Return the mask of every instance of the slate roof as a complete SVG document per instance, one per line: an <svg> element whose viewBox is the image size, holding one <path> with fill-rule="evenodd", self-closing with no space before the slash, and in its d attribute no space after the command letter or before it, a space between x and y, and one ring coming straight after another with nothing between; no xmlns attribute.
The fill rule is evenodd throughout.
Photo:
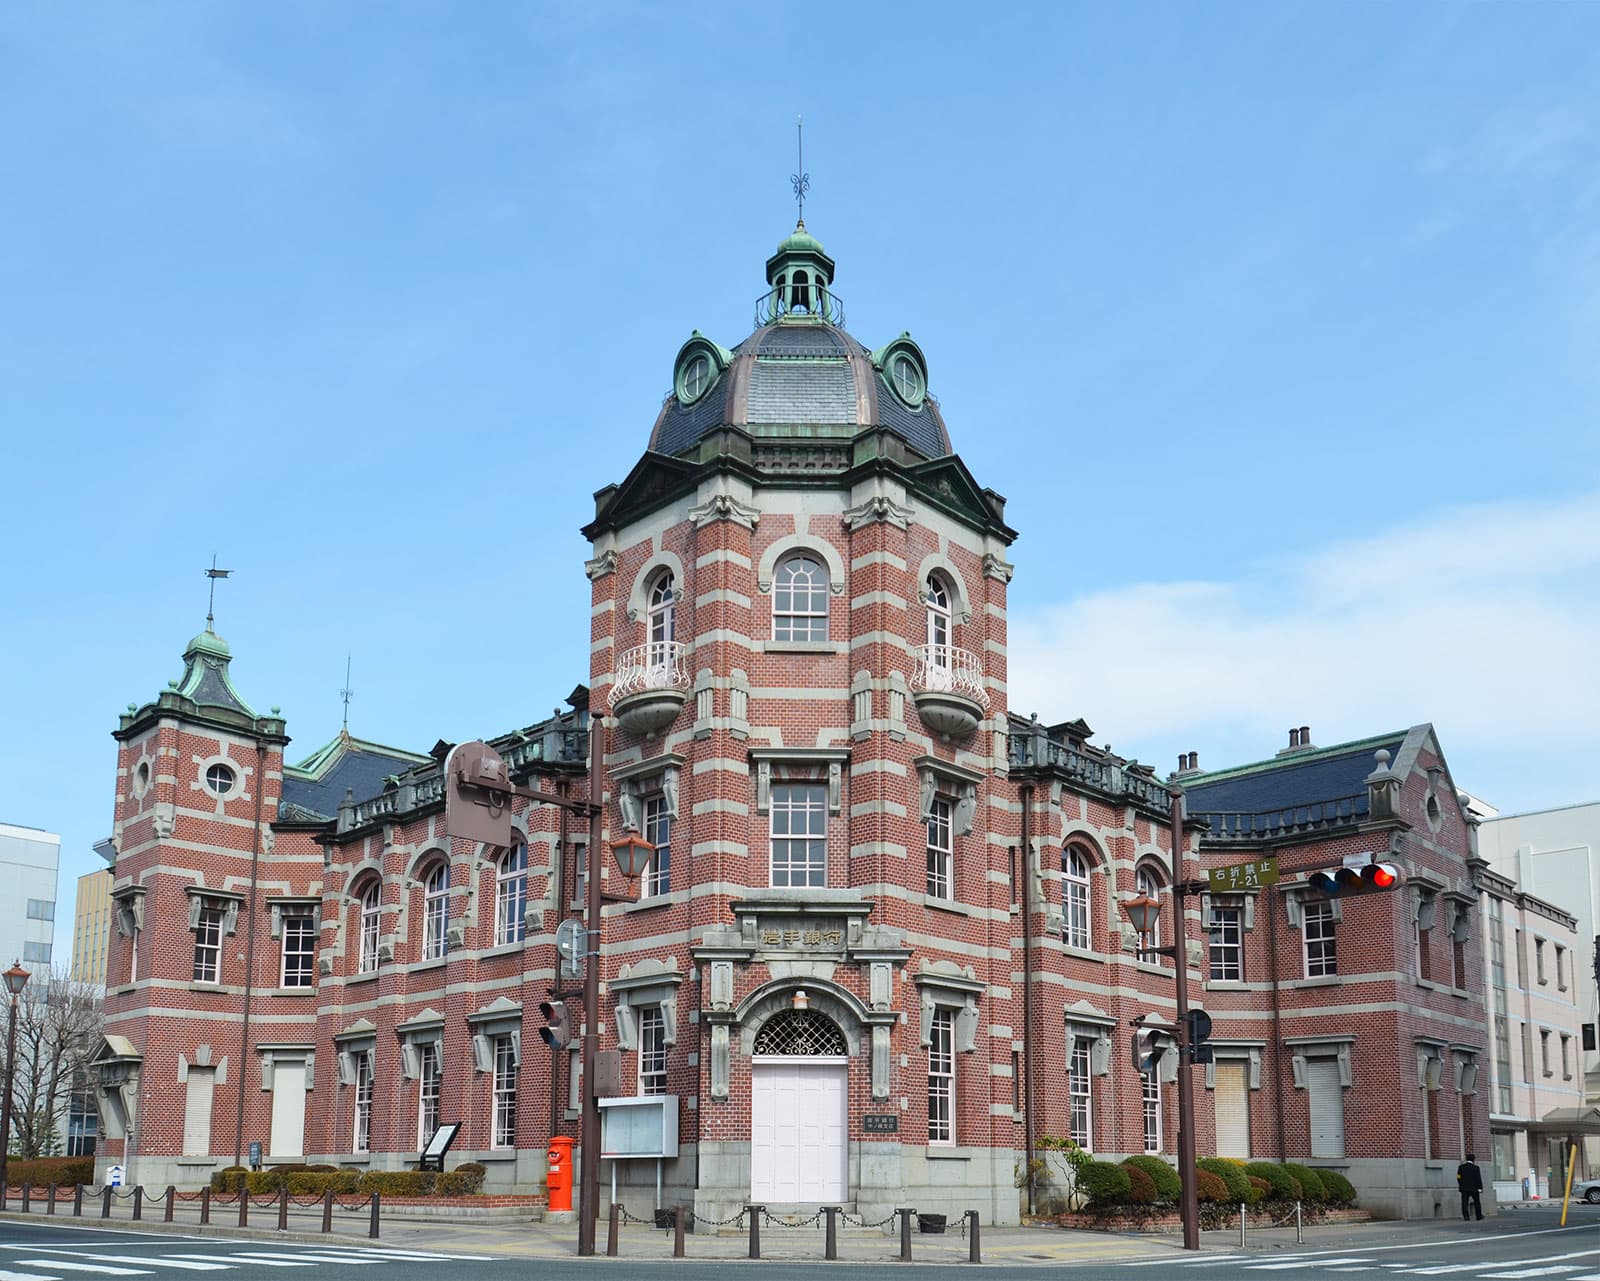
<svg viewBox="0 0 1600 1281"><path fill-rule="evenodd" d="M881 373L875 373L879 414L882 425L900 436L914 449L930 458L944 457L952 452L947 431L936 401L927 395L917 410L912 410L891 391Z"/></svg>
<svg viewBox="0 0 1600 1281"><path fill-rule="evenodd" d="M1364 780L1376 767L1375 754L1380 748L1388 751L1393 762L1407 734L1404 730L1358 741L1304 752L1183 780L1190 815L1199 816L1209 813L1270 813L1347 797L1356 797L1354 812L1358 816L1367 814L1367 788Z"/></svg>
<svg viewBox="0 0 1600 1281"><path fill-rule="evenodd" d="M381 795L387 777L405 773L432 758L342 735L297 766L285 767L280 812L282 818L306 818L310 813L332 820L349 791L358 802Z"/></svg>

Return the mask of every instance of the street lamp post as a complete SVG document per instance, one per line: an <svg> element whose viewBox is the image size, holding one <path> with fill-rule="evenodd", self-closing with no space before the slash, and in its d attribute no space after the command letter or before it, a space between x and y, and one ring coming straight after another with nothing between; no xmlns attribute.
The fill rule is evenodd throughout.
<svg viewBox="0 0 1600 1281"><path fill-rule="evenodd" d="M1171 791L1172 899L1172 945L1167 947L1143 948L1143 939L1157 927L1160 910L1159 900L1142 896L1123 902L1124 909L1141 938L1140 955L1170 955L1174 962L1176 1018L1175 1041L1178 1094L1178 1169L1182 1185L1180 1208L1184 1249L1198 1250L1200 1245L1194 1126L1194 1107L1189 1017L1185 916L1185 898L1194 888L1183 877L1183 792L1175 788Z"/></svg>
<svg viewBox="0 0 1600 1281"><path fill-rule="evenodd" d="M3 1088L3 1096L0 1100L0 1196L4 1195L8 1177L8 1155L11 1127L12 1102L15 1079L16 1018L20 997L31 973L14 961L13 966L1 975L10 998L9 1003L6 1061Z"/></svg>

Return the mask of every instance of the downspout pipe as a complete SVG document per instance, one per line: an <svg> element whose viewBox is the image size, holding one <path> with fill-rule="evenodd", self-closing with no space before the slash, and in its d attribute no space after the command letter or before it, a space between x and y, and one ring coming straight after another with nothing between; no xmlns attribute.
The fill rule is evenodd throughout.
<svg viewBox="0 0 1600 1281"><path fill-rule="evenodd" d="M1022 1056L1025 1163L1028 1214L1035 1214L1035 1126L1032 1060L1033 1036L1033 976L1031 936L1032 886L1031 816L1034 788L1025 784L1019 791L1022 812L1021 823L1021 859L1018 865L1022 881L1021 902L1023 952L1023 1051Z"/></svg>
<svg viewBox="0 0 1600 1281"><path fill-rule="evenodd" d="M266 784L266 743L258 738L255 742L257 775L255 791L254 822L249 889L246 908L246 968L237 1071L238 1089L234 1161L236 1167L242 1164L244 1119L248 1064L250 1024L254 983L254 967L257 924L256 920L260 857L262 846L263 801Z"/></svg>

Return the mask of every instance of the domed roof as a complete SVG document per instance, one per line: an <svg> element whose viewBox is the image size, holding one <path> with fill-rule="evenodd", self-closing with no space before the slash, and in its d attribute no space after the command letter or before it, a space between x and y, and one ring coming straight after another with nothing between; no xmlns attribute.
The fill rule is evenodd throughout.
<svg viewBox="0 0 1600 1281"><path fill-rule="evenodd" d="M184 652L185 658L194 653L207 654L217 658L231 659L231 651L225 640L208 627L191 639Z"/></svg>
<svg viewBox="0 0 1600 1281"><path fill-rule="evenodd" d="M778 245L777 254L796 253L794 252L821 254L825 252L821 243L805 229L803 222L798 222L795 231Z"/></svg>

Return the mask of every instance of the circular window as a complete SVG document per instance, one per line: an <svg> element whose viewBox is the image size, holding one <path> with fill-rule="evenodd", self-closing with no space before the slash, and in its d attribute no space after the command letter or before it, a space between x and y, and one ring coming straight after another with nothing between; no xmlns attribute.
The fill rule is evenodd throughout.
<svg viewBox="0 0 1600 1281"><path fill-rule="evenodd" d="M893 356L890 368L890 377L893 388L899 398L913 408L920 406L925 390L921 370L912 356L903 352Z"/></svg>
<svg viewBox="0 0 1600 1281"><path fill-rule="evenodd" d="M140 761L134 773L133 788L136 796L142 797L148 789L150 783L151 773L150 766L147 761Z"/></svg>
<svg viewBox="0 0 1600 1281"><path fill-rule="evenodd" d="M234 771L226 765L216 764L207 768L205 775L205 783L208 789L219 797L228 795L233 791L236 784L236 777Z"/></svg>
<svg viewBox="0 0 1600 1281"><path fill-rule="evenodd" d="M703 352L697 352L688 358L680 368L678 380L678 394L680 401L686 404L698 400L711 386L715 378L715 372L709 356Z"/></svg>

